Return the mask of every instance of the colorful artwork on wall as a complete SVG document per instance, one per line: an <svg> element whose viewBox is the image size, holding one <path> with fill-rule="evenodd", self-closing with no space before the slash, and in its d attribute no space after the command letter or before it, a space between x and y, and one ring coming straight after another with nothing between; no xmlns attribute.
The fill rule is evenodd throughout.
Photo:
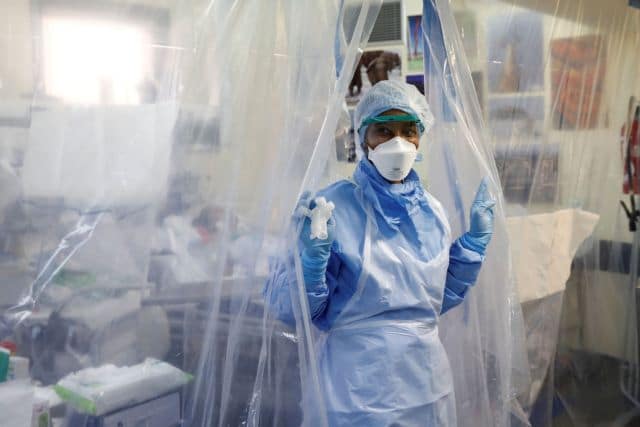
<svg viewBox="0 0 640 427"><path fill-rule="evenodd" d="M407 34L407 74L416 73L423 73L424 67L424 52L422 26L422 16L418 15L408 17Z"/></svg>
<svg viewBox="0 0 640 427"><path fill-rule="evenodd" d="M395 48L387 48L383 50L369 50L364 52L360 58L350 84L346 98L348 105L355 105L364 94L376 83L383 80L394 80L403 81L401 60L402 54L402 46Z"/></svg>
<svg viewBox="0 0 640 427"><path fill-rule="evenodd" d="M551 41L551 75L552 97L551 101L554 129L589 129L597 126L602 116L601 106L604 89L604 81L606 69L606 50L603 38L596 35L557 39Z"/></svg>

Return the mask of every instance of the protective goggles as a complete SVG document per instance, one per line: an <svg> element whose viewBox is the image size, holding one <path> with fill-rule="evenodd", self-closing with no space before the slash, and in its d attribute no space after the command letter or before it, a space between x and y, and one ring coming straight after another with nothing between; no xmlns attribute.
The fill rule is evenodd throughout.
<svg viewBox="0 0 640 427"><path fill-rule="evenodd" d="M367 119L363 121L358 131L358 132L365 127L373 123L403 122L409 122L416 123L419 131L421 134L424 133L425 128L422 122L416 115L409 114L407 115L391 115L372 117Z"/></svg>

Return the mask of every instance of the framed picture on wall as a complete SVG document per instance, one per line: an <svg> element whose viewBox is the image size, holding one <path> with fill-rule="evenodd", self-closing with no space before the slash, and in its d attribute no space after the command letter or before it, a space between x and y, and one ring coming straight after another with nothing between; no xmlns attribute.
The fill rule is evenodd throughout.
<svg viewBox="0 0 640 427"><path fill-rule="evenodd" d="M505 199L510 203L526 204L531 203L554 203L557 194L558 184L558 144L527 144L519 146L496 146L494 153L496 164L500 178Z"/></svg>
<svg viewBox="0 0 640 427"><path fill-rule="evenodd" d="M544 91L543 24L542 15L532 12L519 12L515 13L501 14L489 17L487 22L488 80L489 91L495 93L540 92Z"/></svg>
<svg viewBox="0 0 640 427"><path fill-rule="evenodd" d="M418 73L422 73L424 69L424 50L422 28L422 15L416 15L412 16L408 16L407 31L407 74Z"/></svg>
<svg viewBox="0 0 640 427"><path fill-rule="evenodd" d="M587 129L594 128L600 123L606 68L606 45L602 36L596 35L556 39L551 41L551 74L553 126L557 129Z"/></svg>
<svg viewBox="0 0 640 427"><path fill-rule="evenodd" d="M368 50L362 53L353 75L346 98L348 105L355 105L366 92L376 83L383 80L391 80L404 81L402 74L402 67L401 58L403 54L402 47L389 47L384 49Z"/></svg>
<svg viewBox="0 0 640 427"><path fill-rule="evenodd" d="M473 83L479 100L480 108L484 110L483 78L483 72L472 72L472 77ZM423 74L417 74L413 75L406 75L406 83L414 85L424 96L425 92L425 82Z"/></svg>
<svg viewBox="0 0 640 427"><path fill-rule="evenodd" d="M420 74L416 74L418 75L410 75L406 76L406 83L414 85L424 96L425 92L424 75Z"/></svg>

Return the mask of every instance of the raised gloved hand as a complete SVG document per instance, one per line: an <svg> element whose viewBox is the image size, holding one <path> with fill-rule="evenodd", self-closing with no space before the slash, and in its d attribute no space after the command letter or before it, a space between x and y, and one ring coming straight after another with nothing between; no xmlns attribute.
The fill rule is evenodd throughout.
<svg viewBox="0 0 640 427"><path fill-rule="evenodd" d="M487 183L487 178L485 177L480 184L470 210L470 230L461 237L461 244L466 248L474 251L480 254L484 254L493 234L494 214L493 209L496 203L489 193Z"/></svg>
<svg viewBox="0 0 640 427"><path fill-rule="evenodd" d="M309 193L304 193L300 201L296 210L298 217L303 222L299 238L301 249L301 258L305 283L310 284L320 283L325 281L325 275L332 245L335 239L335 220L332 215L327 222L327 239L311 238L311 219L299 213L304 207L312 211L315 207L315 203L311 198Z"/></svg>

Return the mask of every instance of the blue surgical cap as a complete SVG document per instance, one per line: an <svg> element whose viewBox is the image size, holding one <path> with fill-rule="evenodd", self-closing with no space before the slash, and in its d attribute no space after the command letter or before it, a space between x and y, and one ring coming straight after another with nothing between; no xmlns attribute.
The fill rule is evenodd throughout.
<svg viewBox="0 0 640 427"><path fill-rule="evenodd" d="M354 128L358 130L359 144L364 143L364 137L368 126L362 126L362 123L369 118L376 117L388 110L395 109L417 116L420 120L424 127L424 133L428 133L435 121L424 95L419 92L415 86L397 81L384 80L376 84L365 94L356 107L354 115Z"/></svg>

